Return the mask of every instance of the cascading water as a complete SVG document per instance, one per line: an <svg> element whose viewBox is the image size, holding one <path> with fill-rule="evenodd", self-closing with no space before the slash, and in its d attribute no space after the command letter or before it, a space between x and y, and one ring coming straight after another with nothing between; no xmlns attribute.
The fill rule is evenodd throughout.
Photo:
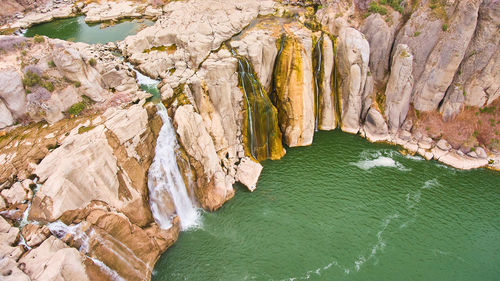
<svg viewBox="0 0 500 281"><path fill-rule="evenodd" d="M267 94L256 77L252 67L248 60L244 57L237 55L233 49L232 54L238 59L239 85L243 91L247 116L244 128L244 140L248 154L257 160L274 159L279 159L283 154L283 148L281 142L281 133L278 127L277 114L277 110L273 105Z"/></svg>
<svg viewBox="0 0 500 281"><path fill-rule="evenodd" d="M157 141L154 160L150 167L148 174L148 183L150 207L154 218L161 228L166 229L171 228L171 211L165 199L169 197L174 205L176 214L179 216L182 230L185 230L198 224L199 217L199 213L189 196L182 176L179 170L177 163L175 150L177 145L176 134L168 115L166 109L161 102L157 106L159 114L163 122Z"/></svg>
<svg viewBox="0 0 500 281"><path fill-rule="evenodd" d="M320 117L320 108L319 106L322 93L321 90L322 90L321 85L323 81L322 76L323 69L322 54L322 50L323 34L318 40L314 47L313 54L314 82L315 98L314 102L315 106L315 131L318 131L318 125Z"/></svg>

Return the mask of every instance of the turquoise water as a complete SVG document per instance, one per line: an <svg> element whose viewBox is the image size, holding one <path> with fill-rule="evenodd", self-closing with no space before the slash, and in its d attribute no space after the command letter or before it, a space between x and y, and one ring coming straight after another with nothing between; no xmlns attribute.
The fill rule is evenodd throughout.
<svg viewBox="0 0 500 281"><path fill-rule="evenodd" d="M461 171L415 157L404 157L394 147L381 144L372 144L356 136L335 131L316 133L313 146L289 149L282 160L264 162L264 169L255 192L251 193L238 187L235 197L215 213L204 213L201 228L181 233L177 243L167 250L157 263L153 280L419 280L500 280L500 174L487 170Z"/></svg>
<svg viewBox="0 0 500 281"><path fill-rule="evenodd" d="M44 35L51 38L56 38L69 41L78 42L83 42L91 44L99 43L104 44L109 42L120 41L129 35L133 35L140 31L144 27L153 25L154 22L147 20L140 20L122 21L114 25L105 28L101 28L101 24L88 24L84 22L85 17L83 16L56 20L46 23L39 24L31 27L26 31L25 36L30 37L37 35Z"/></svg>

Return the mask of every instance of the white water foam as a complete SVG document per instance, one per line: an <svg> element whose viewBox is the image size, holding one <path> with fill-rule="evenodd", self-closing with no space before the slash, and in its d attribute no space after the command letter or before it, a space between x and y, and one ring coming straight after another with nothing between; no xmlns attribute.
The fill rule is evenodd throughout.
<svg viewBox="0 0 500 281"><path fill-rule="evenodd" d="M143 85L156 85L160 83L160 81L153 79L143 74L134 67L130 62L126 62L126 65L130 67L136 74L136 79L138 84Z"/></svg>
<svg viewBox="0 0 500 281"><path fill-rule="evenodd" d="M154 160L150 167L148 174L148 182L150 207L154 218L161 228L167 229L172 226L171 222L170 211L166 205L165 198L170 197L174 204L176 213L179 216L182 230L186 230L190 228L198 225L200 215L194 203L189 196L183 179L178 167L175 151L177 146L176 133L172 125L166 109L161 102L158 105L158 113L161 117L163 121L163 125L158 136Z"/></svg>
<svg viewBox="0 0 500 281"><path fill-rule="evenodd" d="M431 180L427 180L424 184L422 188L423 189L428 189L442 187L442 185L438 182L439 181L435 178Z"/></svg>
<svg viewBox="0 0 500 281"><path fill-rule="evenodd" d="M125 279L121 277L118 273L107 266L106 264L99 260L91 257L89 257L94 263L95 264L99 267L109 276L111 280L118 281L125 281Z"/></svg>
<svg viewBox="0 0 500 281"><path fill-rule="evenodd" d="M407 168L400 163L391 158L395 156L395 151L389 150L371 151L373 150L364 150L360 155L361 160L357 162L351 164L359 168L367 171L373 168L380 167L385 167L396 168L401 171L411 171L411 169Z"/></svg>

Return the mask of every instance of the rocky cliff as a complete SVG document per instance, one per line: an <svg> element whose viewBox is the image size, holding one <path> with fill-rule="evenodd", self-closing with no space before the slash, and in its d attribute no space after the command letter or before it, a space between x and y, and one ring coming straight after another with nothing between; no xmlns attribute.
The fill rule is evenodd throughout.
<svg viewBox="0 0 500 281"><path fill-rule="evenodd" d="M11 280L85 280L121 278L128 280L149 280L157 257L176 240L180 225L171 193L163 193L162 198L171 228L161 229L153 217L148 189L148 174L162 122L148 96L137 85L134 71L110 52L118 51L139 70L153 78L160 78L161 102L165 105L177 135L176 158L187 192L194 204L213 212L234 196L233 183L240 182L254 191L262 168L258 161L282 158L287 147L311 145L316 130L340 129L348 133L359 134L371 141L384 141L402 146L406 153L418 154L463 169L486 167L498 169L500 160L500 101L498 51L499 2L490 0L466 1L311 1L229 0L189 0L170 2L155 10L156 24L120 42L93 46L38 37L34 39L12 36L1 36L0 93L0 198L1 268ZM143 16L154 11L142 3L75 4L92 21L117 19L127 15ZM9 28L23 25L21 20L10 23Z"/></svg>

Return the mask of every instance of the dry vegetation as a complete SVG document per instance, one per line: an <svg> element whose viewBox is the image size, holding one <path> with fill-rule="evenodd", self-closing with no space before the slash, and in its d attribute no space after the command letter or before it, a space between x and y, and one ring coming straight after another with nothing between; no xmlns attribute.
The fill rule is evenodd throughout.
<svg viewBox="0 0 500 281"><path fill-rule="evenodd" d="M455 118L447 122L443 121L441 114L436 111L419 113L411 109L407 118L414 120L413 132L420 132L424 135L427 135L435 139L444 138L456 149L460 149L464 152L468 152L475 147L480 146L490 151L500 151L500 99L496 99L490 106L480 109L476 107L467 107Z"/></svg>

